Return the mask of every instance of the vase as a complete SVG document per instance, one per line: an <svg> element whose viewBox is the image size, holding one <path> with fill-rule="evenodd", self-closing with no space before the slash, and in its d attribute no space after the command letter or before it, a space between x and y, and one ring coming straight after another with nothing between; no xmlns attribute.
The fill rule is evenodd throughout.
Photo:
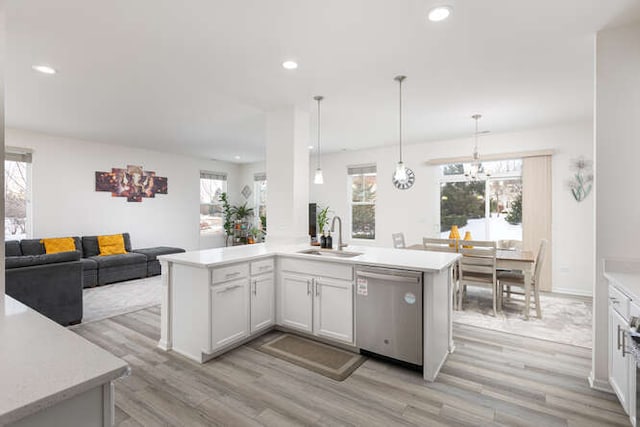
<svg viewBox="0 0 640 427"><path fill-rule="evenodd" d="M457 252L458 250L458 241L460 238L459 230L457 225L452 225L451 230L449 235L449 239L453 239L456 241L454 246L452 242L449 246L452 248L456 247L455 248Z"/></svg>
<svg viewBox="0 0 640 427"><path fill-rule="evenodd" d="M473 240L472 237L472 236L470 231L466 231L465 234L463 241L469 241ZM464 245L464 243L462 247L466 249L470 249L474 247L471 245Z"/></svg>

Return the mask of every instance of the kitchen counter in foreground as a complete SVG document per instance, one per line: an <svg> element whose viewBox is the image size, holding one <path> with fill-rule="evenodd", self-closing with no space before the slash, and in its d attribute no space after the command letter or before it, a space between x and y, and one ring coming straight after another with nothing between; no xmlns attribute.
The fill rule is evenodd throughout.
<svg viewBox="0 0 640 427"><path fill-rule="evenodd" d="M111 425L113 406L111 382L128 373L128 365L122 360L41 315L30 308L6 295L3 306L0 310L0 417L0 425L12 424L18 426L25 425L34 426Z"/></svg>
<svg viewBox="0 0 640 427"><path fill-rule="evenodd" d="M358 246L350 246L340 253L336 250L324 250L304 244L271 244L267 243L188 252L157 257L162 263L163 287L161 314L161 336L158 347L166 351L173 350L201 364L274 328L303 335L315 340L326 342L354 351L360 351L359 344L370 345L357 339L356 328L367 328L367 322L356 323L356 299L379 293L369 290L369 281L388 280L395 283L404 272L419 272L420 290L401 293L396 305L411 311L418 300L421 304L416 321L396 330L391 325L383 337L375 337L384 343L379 354L395 354L398 343L415 334L422 341L416 347L422 350L423 378L428 381L434 381L447 356L454 348L452 336L452 307L453 291L451 268L460 254ZM356 277L355 271L361 267L384 267L374 272L367 272L369 278ZM420 360L419 354L401 360Z"/></svg>

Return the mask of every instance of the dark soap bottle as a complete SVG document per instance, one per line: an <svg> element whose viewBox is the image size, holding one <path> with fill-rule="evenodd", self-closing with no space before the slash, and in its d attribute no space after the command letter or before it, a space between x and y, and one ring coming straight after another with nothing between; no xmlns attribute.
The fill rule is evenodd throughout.
<svg viewBox="0 0 640 427"><path fill-rule="evenodd" d="M326 240L326 248L328 249L332 249L332 239L331 232L329 232L327 237Z"/></svg>
<svg viewBox="0 0 640 427"><path fill-rule="evenodd" d="M327 246L327 236L323 233L321 237L321 248L326 248Z"/></svg>

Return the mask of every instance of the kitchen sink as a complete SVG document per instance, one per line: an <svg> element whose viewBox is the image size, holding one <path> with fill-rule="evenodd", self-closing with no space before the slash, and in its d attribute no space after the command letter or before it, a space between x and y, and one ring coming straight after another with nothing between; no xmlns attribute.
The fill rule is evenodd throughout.
<svg viewBox="0 0 640 427"><path fill-rule="evenodd" d="M303 254L314 255L323 257L346 258L350 258L362 255L362 253L356 252L343 251L322 249L307 249L297 252Z"/></svg>

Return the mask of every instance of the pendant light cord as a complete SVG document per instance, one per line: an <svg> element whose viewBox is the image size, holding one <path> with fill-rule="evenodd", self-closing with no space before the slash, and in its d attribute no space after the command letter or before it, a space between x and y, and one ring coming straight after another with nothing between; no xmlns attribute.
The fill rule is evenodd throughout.
<svg viewBox="0 0 640 427"><path fill-rule="evenodd" d="M403 78L400 78L399 81L399 146L400 162L404 161L403 160L402 151L402 84Z"/></svg>
<svg viewBox="0 0 640 427"><path fill-rule="evenodd" d="M320 103L322 99L323 101L324 96L315 96L314 98L317 102L317 112L318 116L317 125L317 140L318 138L317 145L317 169L320 169Z"/></svg>

